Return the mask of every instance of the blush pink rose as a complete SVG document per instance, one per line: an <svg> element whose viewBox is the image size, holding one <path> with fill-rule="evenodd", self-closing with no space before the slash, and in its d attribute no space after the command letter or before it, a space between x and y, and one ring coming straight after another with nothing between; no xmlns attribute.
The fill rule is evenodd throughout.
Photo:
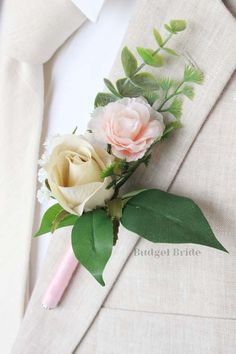
<svg viewBox="0 0 236 354"><path fill-rule="evenodd" d="M90 122L89 127L97 141L101 143L110 144L112 147L112 153L117 157L128 161L133 161L142 158L146 151L156 139L160 139L165 128L162 115L156 111L142 98L124 98L114 102L110 103L106 106L97 108L93 113L93 117Z"/></svg>

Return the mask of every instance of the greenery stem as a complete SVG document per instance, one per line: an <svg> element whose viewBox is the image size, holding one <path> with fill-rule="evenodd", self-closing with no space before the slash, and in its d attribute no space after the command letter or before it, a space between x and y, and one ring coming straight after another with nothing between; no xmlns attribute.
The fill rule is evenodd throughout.
<svg viewBox="0 0 236 354"><path fill-rule="evenodd" d="M129 178L136 170L139 166L140 164L144 162L144 160L142 159L138 160L137 160L129 170L125 176L116 184L115 190L117 190L118 191L121 187Z"/></svg>
<svg viewBox="0 0 236 354"><path fill-rule="evenodd" d="M152 56L154 56L159 53L171 38L173 35L171 32L164 41L161 47L157 48L156 51L155 50L152 54ZM147 64L143 62L136 70L133 75L135 75L147 65Z"/></svg>
<svg viewBox="0 0 236 354"><path fill-rule="evenodd" d="M171 95L167 96L157 109L157 111L162 112L166 111L161 109L164 107L163 106L171 99L175 96L179 94L180 94L179 90L184 83L185 82L184 80L180 82L180 83L175 90Z"/></svg>
<svg viewBox="0 0 236 354"><path fill-rule="evenodd" d="M115 192L113 196L113 198L117 197L119 192L119 190L133 174L142 163L146 163L149 159L150 157L150 153L153 147L157 144L159 140L157 140L153 142L153 143L148 149L143 157L136 161L128 171L125 176L120 179L115 185Z"/></svg>

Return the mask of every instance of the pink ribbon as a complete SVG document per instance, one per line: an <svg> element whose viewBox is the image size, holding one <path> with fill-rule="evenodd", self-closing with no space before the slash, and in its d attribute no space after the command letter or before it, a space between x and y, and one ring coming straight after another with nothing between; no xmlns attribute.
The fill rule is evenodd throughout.
<svg viewBox="0 0 236 354"><path fill-rule="evenodd" d="M55 274L48 287L43 297L42 304L43 308L48 309L54 309L59 303L66 289L69 284L74 272L78 266L78 261L75 257L71 246L70 246L64 256L57 269Z"/></svg>

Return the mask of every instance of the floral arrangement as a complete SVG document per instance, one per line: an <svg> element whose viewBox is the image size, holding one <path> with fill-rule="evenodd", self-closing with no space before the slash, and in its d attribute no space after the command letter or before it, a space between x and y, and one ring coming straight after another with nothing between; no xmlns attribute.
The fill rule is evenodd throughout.
<svg viewBox="0 0 236 354"><path fill-rule="evenodd" d="M194 84L203 84L203 73L195 65L186 65L183 70L183 76L178 81L169 77L162 77L143 70L149 67L160 69L165 63L164 54L178 56L176 52L167 45L172 37L185 30L187 23L183 20L172 20L164 26L167 32L165 39L155 28L153 34L158 47L154 49L138 47L137 52L141 61L140 65L133 53L126 47L122 50L121 59L125 75L114 84L106 78L104 81L109 93L98 93L95 100L95 108L85 136L77 135L75 130L72 134L55 137L47 147L45 153L40 161L41 168L38 175L43 186L38 193L39 200L46 196L54 198L58 203L49 208L43 217L37 236L68 226L72 226L71 240L74 256L92 275L101 285L105 285L103 278L103 272L118 238L119 225L121 224L127 229L154 243L195 243L226 251L216 238L201 210L192 200L156 189L145 189L123 194L121 188L138 168L142 164L148 167L153 149L177 129L181 128L182 96L192 100L194 96Z"/></svg>

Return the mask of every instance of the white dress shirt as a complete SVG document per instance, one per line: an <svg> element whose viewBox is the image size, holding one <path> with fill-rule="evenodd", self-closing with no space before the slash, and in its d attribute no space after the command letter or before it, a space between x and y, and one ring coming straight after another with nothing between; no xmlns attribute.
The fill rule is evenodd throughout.
<svg viewBox="0 0 236 354"><path fill-rule="evenodd" d="M138 0L107 0L104 5L104 0L89 1L85 0L72 0L89 19L85 24L59 51L50 62L46 64L45 68L46 86L46 96L44 126L42 140L42 144L48 136L71 133L77 125L79 133L83 133L86 129L93 107L94 98L98 92L104 89L103 78L108 76L115 59L135 6ZM30 288L32 289L34 285L45 256L50 239L52 236L48 234L33 240L32 244L31 265ZM48 202L40 205L36 201L35 232L39 225L42 215L49 206Z"/></svg>
<svg viewBox="0 0 236 354"><path fill-rule="evenodd" d="M90 20L94 22L96 21L100 13L105 0L95 0L90 1L86 0L72 0L72 1L84 14Z"/></svg>

